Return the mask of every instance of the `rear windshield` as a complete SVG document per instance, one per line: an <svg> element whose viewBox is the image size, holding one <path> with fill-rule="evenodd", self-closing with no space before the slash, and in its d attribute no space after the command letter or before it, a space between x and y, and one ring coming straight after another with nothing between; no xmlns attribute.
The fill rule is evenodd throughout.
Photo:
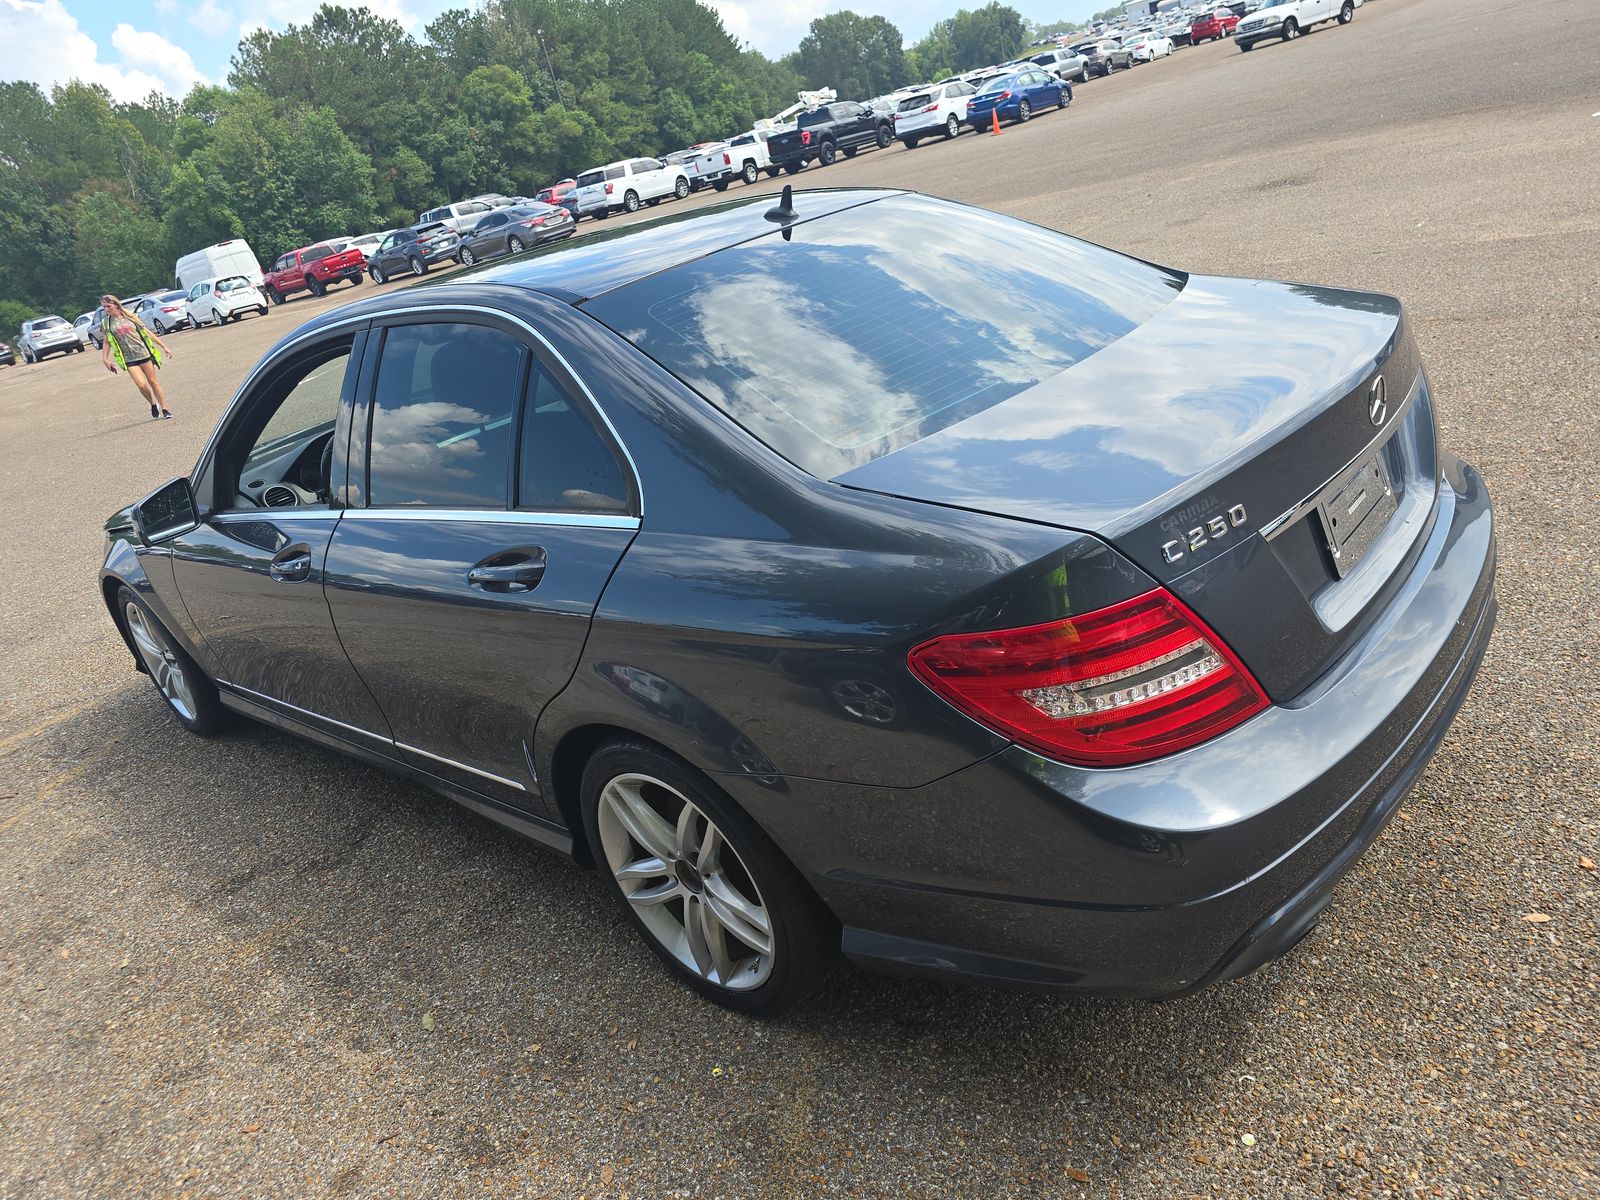
<svg viewBox="0 0 1600 1200"><path fill-rule="evenodd" d="M797 127L804 127L827 123L832 119L829 108L824 107L800 114L797 121Z"/></svg>
<svg viewBox="0 0 1600 1200"><path fill-rule="evenodd" d="M584 307L777 452L818 477L831 478L930 435L1052 377L1147 321L1179 292L1185 277L1011 218L923 197L898 197L789 228L790 240L768 235L709 255L590 300Z"/></svg>
<svg viewBox="0 0 1600 1200"><path fill-rule="evenodd" d="M898 106L898 112L908 112L932 103L932 97L926 93L905 98Z"/></svg>
<svg viewBox="0 0 1600 1200"><path fill-rule="evenodd" d="M303 251L301 255L302 264L319 260L327 257L334 252L333 246L325 245L319 245Z"/></svg>
<svg viewBox="0 0 1600 1200"><path fill-rule="evenodd" d="M603 171L593 171L578 176L576 180L576 186L580 188L592 186L604 182L604 175Z"/></svg>
<svg viewBox="0 0 1600 1200"><path fill-rule="evenodd" d="M250 287L249 281L242 277L237 276L219 280L215 288L216 292L223 294Z"/></svg>
<svg viewBox="0 0 1600 1200"><path fill-rule="evenodd" d="M992 94L1003 90L1010 85L1015 78L1012 74L995 77L985 82L979 94L984 95Z"/></svg>
<svg viewBox="0 0 1600 1200"><path fill-rule="evenodd" d="M49 329L61 326L65 326L68 324L63 318L56 316L38 319L32 322L32 327L36 330Z"/></svg>

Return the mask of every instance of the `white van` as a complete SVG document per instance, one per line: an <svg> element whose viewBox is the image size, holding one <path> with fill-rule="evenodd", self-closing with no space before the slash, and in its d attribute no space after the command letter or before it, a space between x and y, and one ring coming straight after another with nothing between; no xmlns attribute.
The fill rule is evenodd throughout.
<svg viewBox="0 0 1600 1200"><path fill-rule="evenodd" d="M228 276L243 275L254 287L263 286L263 272L255 255L244 239L232 239L198 250L179 259L175 267L177 287L187 292L200 282Z"/></svg>

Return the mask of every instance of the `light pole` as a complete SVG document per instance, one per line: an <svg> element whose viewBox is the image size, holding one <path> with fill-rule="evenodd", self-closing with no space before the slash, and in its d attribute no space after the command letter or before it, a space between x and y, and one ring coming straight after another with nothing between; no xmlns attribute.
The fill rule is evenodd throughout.
<svg viewBox="0 0 1600 1200"><path fill-rule="evenodd" d="M542 28L535 30L547 64L547 68L550 74L557 93L559 102L565 103L563 90L560 82L554 70L545 42Z"/></svg>

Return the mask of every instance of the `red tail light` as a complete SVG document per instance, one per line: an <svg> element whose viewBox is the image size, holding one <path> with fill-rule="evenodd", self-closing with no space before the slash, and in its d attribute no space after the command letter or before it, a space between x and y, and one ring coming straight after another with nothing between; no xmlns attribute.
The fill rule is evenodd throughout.
<svg viewBox="0 0 1600 1200"><path fill-rule="evenodd" d="M613 185L610 181L604 184L604 190L607 195L613 194Z"/></svg>
<svg viewBox="0 0 1600 1200"><path fill-rule="evenodd" d="M800 135L801 145L809 145L811 138L811 132L808 130L801 130Z"/></svg>
<svg viewBox="0 0 1600 1200"><path fill-rule="evenodd" d="M522 223L526 226L542 226L545 222L547 217L539 216L527 220Z"/></svg>
<svg viewBox="0 0 1600 1200"><path fill-rule="evenodd" d="M1117 766L1146 761L1196 745L1238 725L1268 706L1269 700L1247 669L1198 617L1163 588L1079 617L1018 629L941 636L914 648L907 657L911 670L944 699L979 722L1048 757L1087 766Z"/></svg>
<svg viewBox="0 0 1600 1200"><path fill-rule="evenodd" d="M996 102L998 103L1003 102L1011 97L1012 93L1008 90L1001 93L997 98Z"/></svg>
<svg viewBox="0 0 1600 1200"><path fill-rule="evenodd" d="M722 155L725 165L731 166L731 156L727 152Z"/></svg>
<svg viewBox="0 0 1600 1200"><path fill-rule="evenodd" d="M937 111L937 104L931 104L920 110L923 113L932 113Z"/></svg>

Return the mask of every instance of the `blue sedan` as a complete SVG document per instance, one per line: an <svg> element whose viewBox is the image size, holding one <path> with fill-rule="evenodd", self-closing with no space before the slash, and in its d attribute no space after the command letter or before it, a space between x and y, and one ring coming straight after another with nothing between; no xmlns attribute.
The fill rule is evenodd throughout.
<svg viewBox="0 0 1600 1200"><path fill-rule="evenodd" d="M967 119L974 129L981 131L992 126L994 113L998 112L1000 120L1023 122L1030 120L1034 113L1048 106L1066 108L1072 100L1072 86L1047 72L1036 68L1023 68L1011 74L990 79L969 102Z"/></svg>

